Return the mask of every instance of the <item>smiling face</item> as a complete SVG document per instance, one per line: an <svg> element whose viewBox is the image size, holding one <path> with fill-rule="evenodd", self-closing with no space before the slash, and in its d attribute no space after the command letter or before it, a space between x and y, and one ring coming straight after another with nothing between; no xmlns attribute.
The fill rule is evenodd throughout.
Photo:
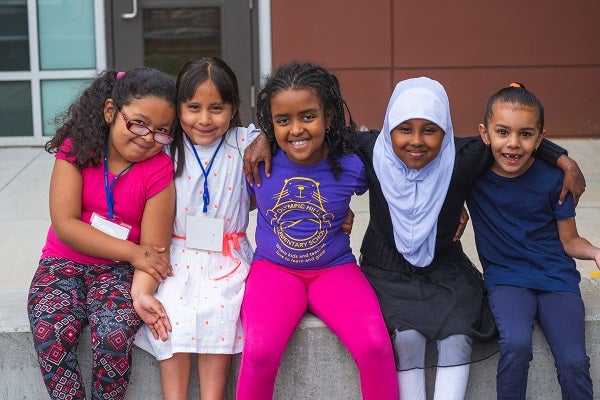
<svg viewBox="0 0 600 400"><path fill-rule="evenodd" d="M432 122L424 119L408 119L397 126L390 132L393 150L397 157L410 168L418 170L424 167L428 164L439 154L442 144L444 136L444 132L439 126Z"/></svg>
<svg viewBox="0 0 600 400"><path fill-rule="evenodd" d="M132 162L140 162L155 156L163 149L163 145L154 140L153 134L148 134L144 136L139 136L131 132L127 128L125 119L119 111L112 99L108 99L105 104L104 111L104 118L110 126L108 145L110 166L115 165L116 168L121 168ZM175 110L171 103L161 97L147 96L139 99L133 99L128 105L122 106L122 110L132 122L148 127L151 131L169 134L175 117Z"/></svg>
<svg viewBox="0 0 600 400"><path fill-rule="evenodd" d="M325 141L325 132L329 124L315 90L311 89L289 89L279 91L272 95L270 102L271 106L271 113L275 136L277 143L291 161L303 165L308 165L316 163L327 157L328 147Z"/></svg>
<svg viewBox="0 0 600 400"><path fill-rule="evenodd" d="M492 114L485 127L482 123L479 127L480 134L484 142L489 145L495 160L491 170L498 174L505 177L515 177L524 173L532 164L534 160L532 155L539 145L546 131L539 132L538 112L533 107L497 101L492 107Z"/></svg>
<svg viewBox="0 0 600 400"><path fill-rule="evenodd" d="M216 87L210 80L206 80L197 87L191 99L179 103L179 113L180 123L183 130L191 139L194 144L199 145L207 146L219 139L227 132L234 112L232 105L228 103L224 103L220 94Z"/></svg>

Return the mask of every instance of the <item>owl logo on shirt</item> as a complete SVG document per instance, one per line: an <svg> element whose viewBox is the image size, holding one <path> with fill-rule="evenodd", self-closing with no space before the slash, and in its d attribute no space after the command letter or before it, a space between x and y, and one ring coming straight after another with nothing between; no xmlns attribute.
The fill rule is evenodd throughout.
<svg viewBox="0 0 600 400"><path fill-rule="evenodd" d="M294 177L285 180L282 189L273 197L275 204L271 209L267 210L266 216L270 219L270 224L274 227L274 231L283 245L292 250L307 250L315 247L322 243L332 225L333 215L326 210L324 206L328 200L322 196L319 189L319 182L305 177Z"/></svg>

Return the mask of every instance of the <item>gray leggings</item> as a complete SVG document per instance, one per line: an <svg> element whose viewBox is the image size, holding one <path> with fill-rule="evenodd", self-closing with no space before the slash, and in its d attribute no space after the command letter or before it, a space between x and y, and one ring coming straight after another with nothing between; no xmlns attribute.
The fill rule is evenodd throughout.
<svg viewBox="0 0 600 400"><path fill-rule="evenodd" d="M399 371L425 367L425 350L427 342L427 338L416 330L410 330L400 331L396 330L394 333L394 348L397 358ZM470 363L472 338L465 335L453 335L441 340L437 340L438 357L437 366L455 366Z"/></svg>

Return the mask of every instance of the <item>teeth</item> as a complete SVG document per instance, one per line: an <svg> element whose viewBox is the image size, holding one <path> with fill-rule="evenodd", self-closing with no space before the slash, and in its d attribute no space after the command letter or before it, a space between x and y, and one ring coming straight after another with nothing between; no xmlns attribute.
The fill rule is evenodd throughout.
<svg viewBox="0 0 600 400"><path fill-rule="evenodd" d="M307 140L304 140L300 141L293 141L290 143L294 146L301 146L307 143L309 141Z"/></svg>

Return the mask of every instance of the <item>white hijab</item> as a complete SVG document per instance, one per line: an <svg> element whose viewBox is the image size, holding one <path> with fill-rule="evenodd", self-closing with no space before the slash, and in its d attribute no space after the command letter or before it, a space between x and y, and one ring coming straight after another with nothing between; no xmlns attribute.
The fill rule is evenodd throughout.
<svg viewBox="0 0 600 400"><path fill-rule="evenodd" d="M442 85L437 81L424 77L403 80L397 84L388 104L383 127L374 145L373 164L385 198L389 206L394 232L395 243L399 252L414 266L424 267L430 264L434 255L438 216L447 193L454 165L455 149L448 97ZM403 122L412 118L426 119L438 125L445 132L440 152L430 163L418 170L411 169L399 159L393 151L390 134L393 129Z"/></svg>

